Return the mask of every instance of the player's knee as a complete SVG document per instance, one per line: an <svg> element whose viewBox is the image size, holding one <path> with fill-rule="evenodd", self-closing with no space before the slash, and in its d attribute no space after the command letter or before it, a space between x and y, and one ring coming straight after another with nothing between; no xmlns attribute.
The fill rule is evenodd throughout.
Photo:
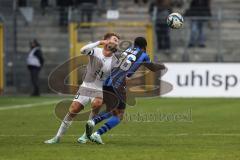
<svg viewBox="0 0 240 160"><path fill-rule="evenodd" d="M122 112L120 112L118 116L120 119L121 120L123 120L124 116L124 111Z"/></svg>
<svg viewBox="0 0 240 160"><path fill-rule="evenodd" d="M124 117L123 114L121 114L118 116L121 121L122 121Z"/></svg>
<svg viewBox="0 0 240 160"><path fill-rule="evenodd" d="M124 110L118 109L116 109L112 111L113 115L119 117L120 120L123 120L124 116Z"/></svg>
<svg viewBox="0 0 240 160"><path fill-rule="evenodd" d="M98 109L102 106L103 100L100 98L95 98L92 102L92 108L94 109Z"/></svg>
<svg viewBox="0 0 240 160"><path fill-rule="evenodd" d="M78 113L79 112L84 108L83 105L78 102L73 102L70 107L69 112L72 113Z"/></svg>

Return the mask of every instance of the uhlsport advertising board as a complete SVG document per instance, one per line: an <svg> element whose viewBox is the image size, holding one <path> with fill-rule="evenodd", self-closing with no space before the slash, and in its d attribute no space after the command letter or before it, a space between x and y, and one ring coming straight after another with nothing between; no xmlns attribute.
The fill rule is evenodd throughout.
<svg viewBox="0 0 240 160"><path fill-rule="evenodd" d="M166 74L161 78L164 81L171 83L173 87L172 91L164 95L164 97L240 97L240 63L166 63L168 70Z"/></svg>

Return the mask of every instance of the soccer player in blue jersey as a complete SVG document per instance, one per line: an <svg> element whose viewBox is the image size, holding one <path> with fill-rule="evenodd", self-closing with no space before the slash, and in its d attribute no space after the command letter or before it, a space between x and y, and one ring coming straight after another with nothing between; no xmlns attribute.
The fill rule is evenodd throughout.
<svg viewBox="0 0 240 160"><path fill-rule="evenodd" d="M121 56L112 61L112 68L111 73L104 83L103 88L103 100L106 105L107 109L107 113L97 116L91 120L88 121L86 125L86 134L90 140L99 144L104 144L100 136L105 133L109 130L115 127L119 124L123 117L126 106L126 78L131 77L142 64L152 71L158 71L166 68L163 64L153 63L151 62L149 57L146 52L147 42L145 38L141 37L137 37L134 42L134 48L129 48L122 53ZM92 133L94 126L105 119L108 119L106 123L97 130L96 132Z"/></svg>

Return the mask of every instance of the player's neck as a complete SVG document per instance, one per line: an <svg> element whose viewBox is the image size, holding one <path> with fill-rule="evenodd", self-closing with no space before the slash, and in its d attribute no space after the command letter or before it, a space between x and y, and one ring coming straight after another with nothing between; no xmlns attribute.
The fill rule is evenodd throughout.
<svg viewBox="0 0 240 160"><path fill-rule="evenodd" d="M106 57L111 57L112 56L112 52L108 50L104 49L103 50L103 55Z"/></svg>

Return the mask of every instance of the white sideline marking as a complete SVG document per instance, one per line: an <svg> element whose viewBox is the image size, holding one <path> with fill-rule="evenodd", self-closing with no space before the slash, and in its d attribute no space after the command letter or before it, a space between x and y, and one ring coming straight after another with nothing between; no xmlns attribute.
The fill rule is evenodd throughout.
<svg viewBox="0 0 240 160"><path fill-rule="evenodd" d="M220 134L222 133L211 133L195 134L182 133L178 134L167 134L151 135L138 135L138 137L163 137L180 136L189 136L187 135L192 136L240 136L240 132L239 134L224 133ZM55 135L51 134L53 135L35 135L31 134L27 135L28 134L12 135L0 134L0 137L40 137L38 136L45 137L51 137ZM136 135L126 134L106 134L106 136L113 137L119 136L120 137L131 137ZM64 137L78 137L81 135L77 134L75 135L73 134L69 135L65 135Z"/></svg>
<svg viewBox="0 0 240 160"><path fill-rule="evenodd" d="M35 107L41 105L47 105L55 103L59 101L55 100L56 101L52 101L37 103L26 104L20 105L8 106L0 107L0 110L8 110L13 109L26 108Z"/></svg>
<svg viewBox="0 0 240 160"><path fill-rule="evenodd" d="M216 133L205 133L207 134L202 134L202 136L240 136L240 134L236 134L228 133L224 134Z"/></svg>

